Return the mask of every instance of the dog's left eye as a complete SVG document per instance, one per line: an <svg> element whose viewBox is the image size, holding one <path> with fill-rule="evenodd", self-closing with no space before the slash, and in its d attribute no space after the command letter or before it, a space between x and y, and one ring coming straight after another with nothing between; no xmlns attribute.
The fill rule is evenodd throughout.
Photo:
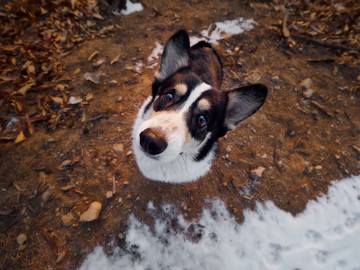
<svg viewBox="0 0 360 270"><path fill-rule="evenodd" d="M170 93L168 93L162 96L162 100L167 103L171 102L173 98L173 95Z"/></svg>
<svg viewBox="0 0 360 270"><path fill-rule="evenodd" d="M202 127L206 125L208 121L207 117L203 116L205 115L201 115L197 118L196 122L199 127Z"/></svg>

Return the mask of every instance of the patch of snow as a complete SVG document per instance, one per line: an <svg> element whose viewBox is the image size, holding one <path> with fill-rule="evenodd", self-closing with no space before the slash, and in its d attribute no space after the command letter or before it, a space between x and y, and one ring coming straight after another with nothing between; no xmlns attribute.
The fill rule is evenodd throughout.
<svg viewBox="0 0 360 270"><path fill-rule="evenodd" d="M6 128L7 128L20 122L20 119L16 118L11 118L11 120L7 123Z"/></svg>
<svg viewBox="0 0 360 270"><path fill-rule="evenodd" d="M210 25L208 29L201 32L201 35L205 37L208 41L209 42L213 44L218 44L218 41L223 39L227 37L227 35L234 35L243 33L244 31L248 31L252 29L254 24L258 24L252 19L248 19L241 18L233 20L229 20L222 22L216 22L215 25L216 26L214 30L209 34L210 28L211 30L212 25Z"/></svg>
<svg viewBox="0 0 360 270"><path fill-rule="evenodd" d="M164 49L164 46L157 42L156 41L156 46L147 60L148 60L149 68L153 68L157 66L158 64L158 59L161 55Z"/></svg>
<svg viewBox="0 0 360 270"><path fill-rule="evenodd" d="M143 7L141 3L134 3L129 0L126 0L126 8L123 10L121 10L121 14L124 15L129 15L133 13L142 11L143 9Z"/></svg>
<svg viewBox="0 0 360 270"><path fill-rule="evenodd" d="M78 97L75 97L71 96L69 100L69 103L72 104L77 104L83 101L84 100Z"/></svg>
<svg viewBox="0 0 360 270"><path fill-rule="evenodd" d="M96 247L84 262L80 269L84 270L101 269L235 269L334 269L360 269L359 251L360 247L360 176L337 181L329 189L328 194L308 203L304 212L294 217L290 214L278 208L271 202L257 203L255 211L244 210L244 224L238 224L220 199L213 201L208 209L204 209L198 223L186 222L182 215L176 216L171 205L166 204L162 205L163 214L157 214L152 203L148 203L149 211L154 217L155 225L153 230L132 216L130 217L131 223L126 234L126 249L114 248L114 254L108 257L101 247ZM175 230L168 227L175 219L180 226ZM190 241L191 234L195 240Z"/></svg>
<svg viewBox="0 0 360 270"><path fill-rule="evenodd" d="M137 73L141 73L140 72L143 66L143 63L140 61L136 63L135 70Z"/></svg>
<svg viewBox="0 0 360 270"><path fill-rule="evenodd" d="M193 36L190 37L190 45L192 46L201 41L205 41L214 44L218 44L218 41L224 39L229 36L238 34L251 30L256 23L253 19L238 18L234 20L227 20L222 22L218 22L214 23L215 29L211 24L207 30L203 30L201 33L201 37ZM157 60L162 53L164 48L160 43L156 43L156 47L148 59L149 64L148 68L154 68L158 65ZM214 28L210 34L209 33L211 28ZM232 52L228 50L229 55Z"/></svg>

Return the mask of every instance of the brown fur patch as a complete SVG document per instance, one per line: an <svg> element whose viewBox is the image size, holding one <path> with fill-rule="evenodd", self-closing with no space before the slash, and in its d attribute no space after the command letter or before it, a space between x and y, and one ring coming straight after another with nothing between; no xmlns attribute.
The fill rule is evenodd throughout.
<svg viewBox="0 0 360 270"><path fill-rule="evenodd" d="M211 108L211 104L209 100L208 102L208 100L203 98L204 99L201 99L198 103L198 107L202 110L209 110Z"/></svg>

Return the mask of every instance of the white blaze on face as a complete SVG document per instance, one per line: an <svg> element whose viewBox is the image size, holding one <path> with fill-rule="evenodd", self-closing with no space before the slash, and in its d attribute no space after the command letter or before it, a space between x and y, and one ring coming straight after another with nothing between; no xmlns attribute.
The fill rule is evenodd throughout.
<svg viewBox="0 0 360 270"><path fill-rule="evenodd" d="M204 83L202 83L195 88L190 94L187 100L182 105L179 110L160 111L152 114L148 120L142 122L136 130L134 136L137 146L141 147L139 138L142 131L149 128L160 130L160 131L167 143L167 147L163 152L156 156L156 161L161 162L169 162L175 159L184 151L188 152L191 151L189 145L195 146L194 139L191 138L186 121L186 115L189 109L192 105L201 95L204 92L212 88L211 86ZM175 87L179 91L187 89L186 85L179 84ZM152 158L145 156L150 159Z"/></svg>

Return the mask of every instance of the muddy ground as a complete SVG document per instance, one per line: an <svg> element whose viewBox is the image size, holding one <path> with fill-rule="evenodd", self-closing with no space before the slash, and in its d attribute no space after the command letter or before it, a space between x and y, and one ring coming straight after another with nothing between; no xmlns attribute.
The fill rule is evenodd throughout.
<svg viewBox="0 0 360 270"><path fill-rule="evenodd" d="M342 50L297 39L287 40L280 29L285 12L272 4L231 1L196 1L181 2L165 1L144 1L144 11L126 16L111 16L107 18L116 26L111 33L85 41L61 59L71 95L88 101L71 106L73 117L55 129L49 129L40 123L36 127L36 132L21 143L2 142L0 146L0 211L0 269L76 269L96 244L107 246L114 240L119 245L124 243L123 234L126 230L129 214L133 213L140 221L151 224L152 218L145 212L150 201L156 206L170 202L189 220L198 218L206 198L219 198L225 202L230 212L241 222L243 209L255 207L255 202L272 201L279 207L295 215L303 211L308 201L326 193L331 181L360 173L360 67L357 61L339 61L344 55ZM239 18L252 18L258 23L251 31L228 37L215 46L224 63L224 75L223 90L229 90L248 83L262 82L268 86L269 94L265 105L252 117L246 120L221 140L220 150L210 172L204 177L192 183L175 185L151 181L144 178L137 168L131 146L132 125L140 105L149 94L156 69L149 69L147 59L155 47L155 42L163 43L178 29L185 28L195 36L215 22ZM95 201L103 203L99 219L86 223L79 222L79 216ZM98 84L84 78L85 72L102 74ZM308 77L312 81L312 95L299 84ZM27 236L26 246L19 248L16 237L23 233ZM252 177L251 171L260 167L265 169L259 180ZM359 59L358 51L348 53L349 59ZM93 66L102 57L106 61L98 67ZM106 199L106 192L115 190L113 197ZM115 151L114 144L123 144L123 149ZM138 62L144 63L140 70L135 70ZM89 62L89 57L95 52L99 52ZM110 63L119 54L118 62ZM290 15L289 21L297 19ZM64 221L63 216L71 217Z"/></svg>

